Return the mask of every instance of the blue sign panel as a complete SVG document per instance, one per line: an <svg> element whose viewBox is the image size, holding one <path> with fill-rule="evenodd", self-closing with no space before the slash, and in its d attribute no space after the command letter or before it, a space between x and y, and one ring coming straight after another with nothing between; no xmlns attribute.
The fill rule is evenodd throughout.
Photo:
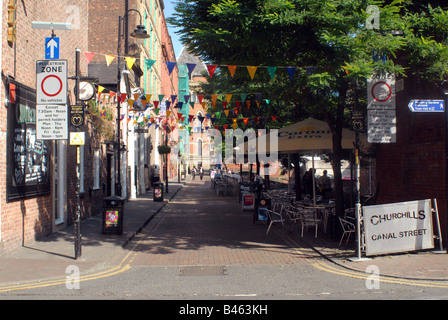
<svg viewBox="0 0 448 320"><path fill-rule="evenodd" d="M442 100L411 100L411 101L408 105L409 109L413 112L444 112L444 101Z"/></svg>
<svg viewBox="0 0 448 320"><path fill-rule="evenodd" d="M45 40L45 59L59 59L60 45L59 37L46 37Z"/></svg>

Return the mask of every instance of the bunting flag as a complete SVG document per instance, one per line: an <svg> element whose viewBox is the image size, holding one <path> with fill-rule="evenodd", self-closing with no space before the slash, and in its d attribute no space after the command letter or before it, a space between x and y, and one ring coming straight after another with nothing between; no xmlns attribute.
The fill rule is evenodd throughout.
<svg viewBox="0 0 448 320"><path fill-rule="evenodd" d="M127 98L127 93L121 93L121 101L119 102L123 103Z"/></svg>
<svg viewBox="0 0 448 320"><path fill-rule="evenodd" d="M218 95L216 94L212 95L211 94L213 108L215 108L217 100Z"/></svg>
<svg viewBox="0 0 448 320"><path fill-rule="evenodd" d="M258 67L256 66L247 66L247 69L252 80L254 79L254 76Z"/></svg>
<svg viewBox="0 0 448 320"><path fill-rule="evenodd" d="M95 55L95 53L89 52L84 52L84 54L87 60L87 63L91 63L90 62L93 58Z"/></svg>
<svg viewBox="0 0 448 320"><path fill-rule="evenodd" d="M105 55L106 61L106 65L109 66L110 66L110 65L115 58L115 56L109 55Z"/></svg>
<svg viewBox="0 0 448 320"><path fill-rule="evenodd" d="M190 78L191 76L191 75L196 66L196 64L188 63L186 63L186 64L188 71Z"/></svg>
<svg viewBox="0 0 448 320"><path fill-rule="evenodd" d="M202 116L198 116L199 121L200 119L201 125L204 120L206 118Z"/></svg>
<svg viewBox="0 0 448 320"><path fill-rule="evenodd" d="M206 65L209 73L210 78L212 78L217 67L217 65Z"/></svg>
<svg viewBox="0 0 448 320"><path fill-rule="evenodd" d="M288 73L290 80L292 80L293 79L296 68L294 67L287 67L286 69Z"/></svg>
<svg viewBox="0 0 448 320"><path fill-rule="evenodd" d="M232 99L232 94L225 94L226 99L227 103L230 103L231 97Z"/></svg>
<svg viewBox="0 0 448 320"><path fill-rule="evenodd" d="M159 104L159 101L154 100L153 102L155 109L157 109Z"/></svg>
<svg viewBox="0 0 448 320"><path fill-rule="evenodd" d="M175 62L170 62L168 61L166 62L169 73L170 76L172 72L177 63Z"/></svg>
<svg viewBox="0 0 448 320"><path fill-rule="evenodd" d="M174 105L175 100L177 99L177 95L171 95L171 100Z"/></svg>
<svg viewBox="0 0 448 320"><path fill-rule="evenodd" d="M241 101L244 102L246 100L247 96L247 94L242 93L241 95L240 93L241 99Z"/></svg>
<svg viewBox="0 0 448 320"><path fill-rule="evenodd" d="M180 110L183 106L183 102L179 101L176 107L176 108L180 108Z"/></svg>
<svg viewBox="0 0 448 320"><path fill-rule="evenodd" d="M248 118L243 118L243 121L246 126L247 126L248 120Z"/></svg>
<svg viewBox="0 0 448 320"><path fill-rule="evenodd" d="M146 101L149 102L151 100L152 94L146 94Z"/></svg>
<svg viewBox="0 0 448 320"><path fill-rule="evenodd" d="M235 70L236 72L237 66L235 65L229 65L227 66L232 77L233 78L234 76Z"/></svg>
<svg viewBox="0 0 448 320"><path fill-rule="evenodd" d="M149 70L156 61L157 60L145 59L145 62L146 70Z"/></svg>
<svg viewBox="0 0 448 320"><path fill-rule="evenodd" d="M267 67L267 70L270 76L271 80L274 78L277 68L278 67Z"/></svg>
<svg viewBox="0 0 448 320"><path fill-rule="evenodd" d="M190 99L190 95L184 95L184 102L187 103L188 103L189 99Z"/></svg>
<svg viewBox="0 0 448 320"><path fill-rule="evenodd" d="M189 115L189 123L191 123L194 118L194 115Z"/></svg>
<svg viewBox="0 0 448 320"><path fill-rule="evenodd" d="M226 115L226 117L228 117L229 111L231 110L224 110L224 112Z"/></svg>
<svg viewBox="0 0 448 320"><path fill-rule="evenodd" d="M204 95L198 95L199 102L202 104L202 101L204 97Z"/></svg>
<svg viewBox="0 0 448 320"><path fill-rule="evenodd" d="M227 104L229 104L225 101L222 102L224 110L226 107L227 109Z"/></svg>
<svg viewBox="0 0 448 320"><path fill-rule="evenodd" d="M126 62L129 70L131 70L136 60L136 58L129 57L125 57Z"/></svg>
<svg viewBox="0 0 448 320"><path fill-rule="evenodd" d="M164 95L163 94L159 94L158 96L158 100L161 102L164 98Z"/></svg>

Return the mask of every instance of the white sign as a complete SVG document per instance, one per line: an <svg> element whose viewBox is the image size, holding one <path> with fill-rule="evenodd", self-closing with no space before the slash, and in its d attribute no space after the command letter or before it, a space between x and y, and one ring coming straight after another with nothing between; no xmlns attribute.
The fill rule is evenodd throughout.
<svg viewBox="0 0 448 320"><path fill-rule="evenodd" d="M67 104L67 60L41 60L36 62L36 104Z"/></svg>
<svg viewBox="0 0 448 320"><path fill-rule="evenodd" d="M434 248L433 235L433 229L431 205L431 199L382 205L367 206L363 207L363 215L365 230L366 252L367 256L392 253L411 251Z"/></svg>
<svg viewBox="0 0 448 320"><path fill-rule="evenodd" d="M68 139L68 109L66 105L36 105L36 129L37 139L42 140L57 140Z"/></svg>
<svg viewBox="0 0 448 320"><path fill-rule="evenodd" d="M85 143L85 132L70 132L70 145L84 145Z"/></svg>
<svg viewBox="0 0 448 320"><path fill-rule="evenodd" d="M369 109L391 109L395 110L396 106L395 89L395 75L388 73L386 74L375 74L370 77L367 81L368 108Z"/></svg>
<svg viewBox="0 0 448 320"><path fill-rule="evenodd" d="M372 109L367 111L368 143L396 143L396 110L391 110Z"/></svg>

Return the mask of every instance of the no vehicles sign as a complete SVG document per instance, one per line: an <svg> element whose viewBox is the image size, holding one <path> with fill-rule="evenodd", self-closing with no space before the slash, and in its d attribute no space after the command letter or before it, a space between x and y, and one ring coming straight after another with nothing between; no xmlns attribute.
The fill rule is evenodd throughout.
<svg viewBox="0 0 448 320"><path fill-rule="evenodd" d="M67 60L41 60L36 62L36 104L67 104Z"/></svg>

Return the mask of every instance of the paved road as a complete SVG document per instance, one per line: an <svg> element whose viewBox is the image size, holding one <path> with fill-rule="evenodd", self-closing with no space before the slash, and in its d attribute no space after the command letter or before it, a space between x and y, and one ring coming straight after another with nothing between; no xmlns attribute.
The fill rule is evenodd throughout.
<svg viewBox="0 0 448 320"><path fill-rule="evenodd" d="M356 272L333 265L318 253L301 242L297 230L287 234L278 226L266 236L267 225L260 222L253 224L251 213L243 213L236 197L215 196L208 179L201 180L197 179L186 185L125 248L119 250L110 264L117 269L87 277L80 282L79 289L69 290L64 284L3 293L2 298L15 298L20 297L44 299L192 299L279 299L283 300L304 299L401 299L448 298L448 282L424 282L382 278L378 283L371 273ZM171 312L179 312L175 307Z"/></svg>

